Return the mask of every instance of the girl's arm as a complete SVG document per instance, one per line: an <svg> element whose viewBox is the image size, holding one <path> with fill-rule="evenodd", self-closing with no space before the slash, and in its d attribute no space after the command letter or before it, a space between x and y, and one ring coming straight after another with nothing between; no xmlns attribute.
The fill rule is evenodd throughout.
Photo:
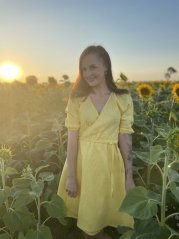
<svg viewBox="0 0 179 239"><path fill-rule="evenodd" d="M67 151L67 177L66 186L66 190L69 196L74 197L76 197L77 193L77 162L78 144L78 138L79 134L78 130L68 130L68 134Z"/></svg>
<svg viewBox="0 0 179 239"><path fill-rule="evenodd" d="M124 161L125 171L125 179L126 193L134 187L133 174L132 163L133 165L132 158L132 138L131 134L119 134L118 139L118 143L121 154Z"/></svg>

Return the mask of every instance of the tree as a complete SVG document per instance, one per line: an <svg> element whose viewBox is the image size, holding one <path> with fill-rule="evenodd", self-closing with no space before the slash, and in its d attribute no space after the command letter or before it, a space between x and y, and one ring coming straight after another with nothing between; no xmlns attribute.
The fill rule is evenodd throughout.
<svg viewBox="0 0 179 239"><path fill-rule="evenodd" d="M28 76L27 76L25 80L26 80L26 84L32 86L33 86L37 85L38 81L37 77L34 75L30 75Z"/></svg>
<svg viewBox="0 0 179 239"><path fill-rule="evenodd" d="M48 77L48 80L49 86L56 86L57 84L57 80L53 77Z"/></svg>
<svg viewBox="0 0 179 239"><path fill-rule="evenodd" d="M63 75L62 76L62 77L64 81L68 81L69 80L69 76L65 74Z"/></svg>
<svg viewBox="0 0 179 239"><path fill-rule="evenodd" d="M167 72L165 74L165 78L166 80L170 80L172 74L177 73L177 70L175 68L171 67L170 66L167 70Z"/></svg>
<svg viewBox="0 0 179 239"><path fill-rule="evenodd" d="M69 76L65 74L63 76L62 74L62 79L58 81L61 81L59 82L65 85L66 86L72 85L71 84L69 78Z"/></svg>

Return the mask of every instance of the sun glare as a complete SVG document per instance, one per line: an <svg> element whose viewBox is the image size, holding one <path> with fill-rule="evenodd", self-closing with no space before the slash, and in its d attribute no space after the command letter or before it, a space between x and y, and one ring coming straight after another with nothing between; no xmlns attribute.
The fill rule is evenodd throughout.
<svg viewBox="0 0 179 239"><path fill-rule="evenodd" d="M0 66L0 79L6 80L9 81L15 80L16 78L20 76L21 72L21 71L20 67L19 67L12 63L5 63L1 65Z"/></svg>

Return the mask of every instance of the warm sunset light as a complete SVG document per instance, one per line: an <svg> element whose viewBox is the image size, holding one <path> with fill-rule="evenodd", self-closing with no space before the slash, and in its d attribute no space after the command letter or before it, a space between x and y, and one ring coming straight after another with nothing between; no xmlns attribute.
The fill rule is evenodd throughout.
<svg viewBox="0 0 179 239"><path fill-rule="evenodd" d="M0 66L0 79L6 80L9 81L15 80L16 78L20 76L21 72L21 71L20 67L19 67L12 63L5 63L1 65Z"/></svg>

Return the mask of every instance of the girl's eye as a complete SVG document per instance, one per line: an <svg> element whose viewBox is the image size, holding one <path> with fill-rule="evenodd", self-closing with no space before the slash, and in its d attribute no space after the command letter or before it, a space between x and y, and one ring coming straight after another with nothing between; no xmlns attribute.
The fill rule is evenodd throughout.
<svg viewBox="0 0 179 239"><path fill-rule="evenodd" d="M93 65L89 68L94 69L97 67L94 65Z"/></svg>

